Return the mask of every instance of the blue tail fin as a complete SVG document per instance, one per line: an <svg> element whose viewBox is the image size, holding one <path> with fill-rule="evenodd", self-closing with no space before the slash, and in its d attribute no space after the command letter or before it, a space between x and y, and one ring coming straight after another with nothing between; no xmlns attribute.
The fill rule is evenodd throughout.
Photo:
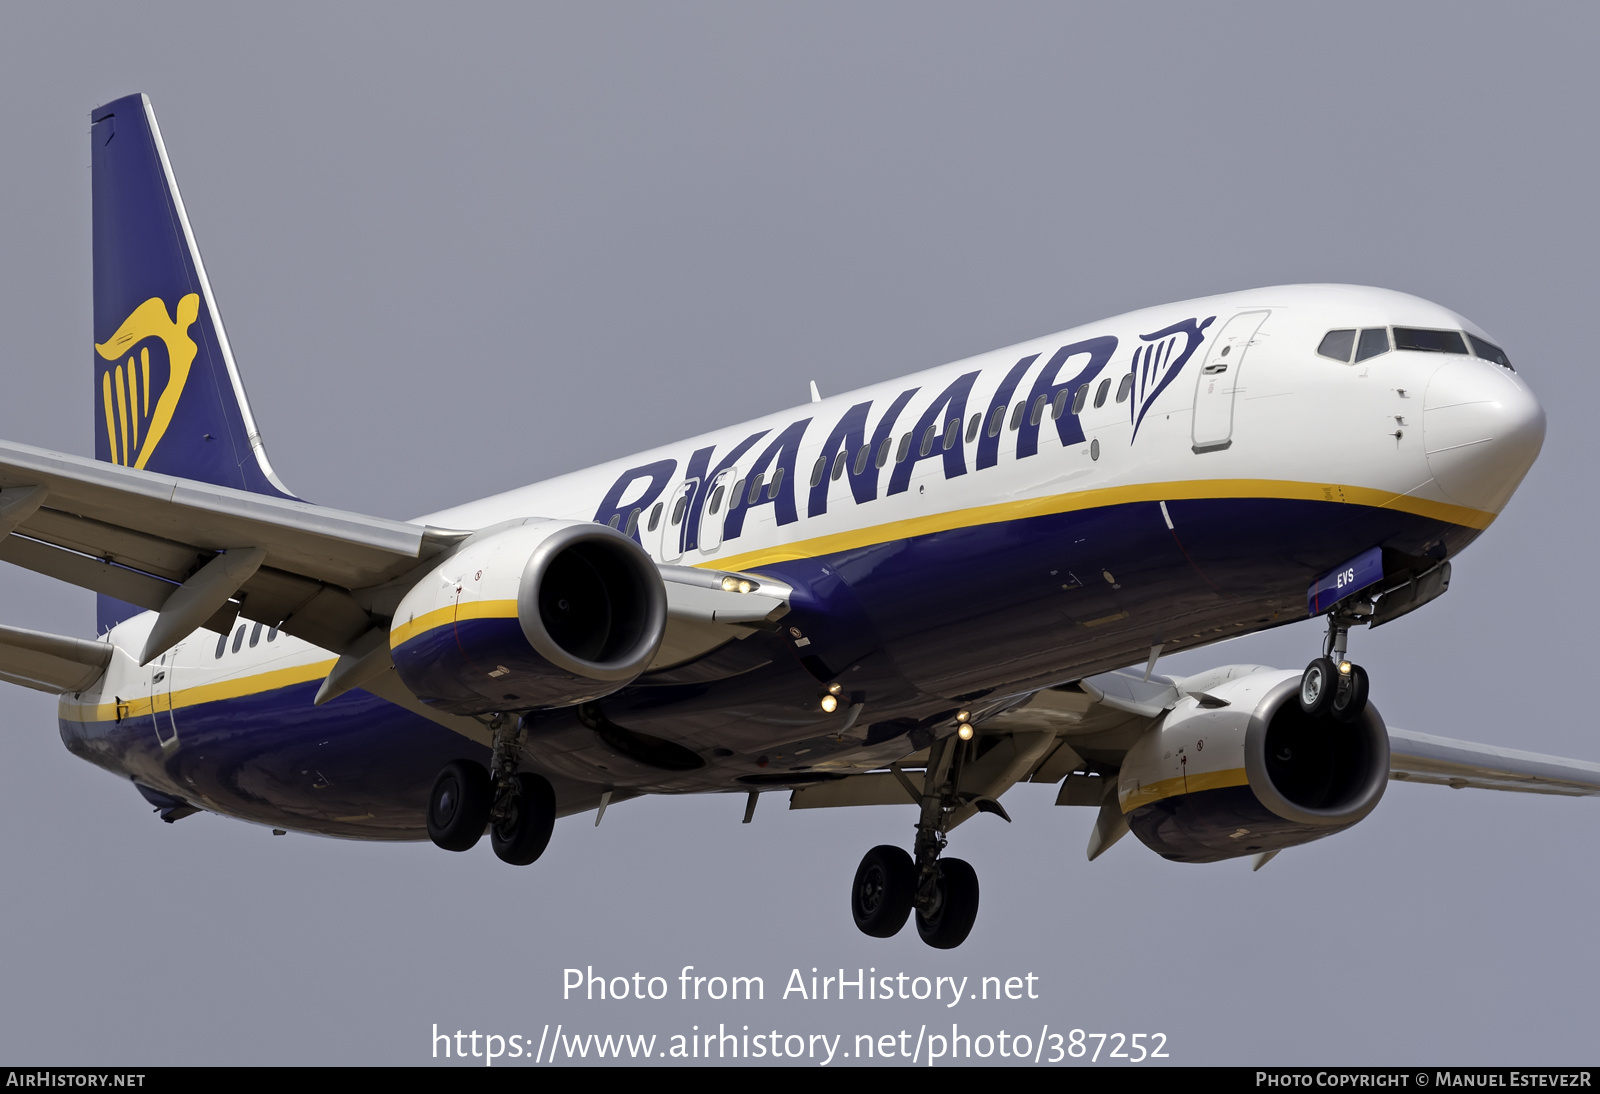
<svg viewBox="0 0 1600 1094"><path fill-rule="evenodd" d="M274 475L257 431L150 103L144 95L131 95L100 107L91 113L93 223L95 455L104 461L279 497L293 496ZM141 610L101 596L101 629Z"/></svg>

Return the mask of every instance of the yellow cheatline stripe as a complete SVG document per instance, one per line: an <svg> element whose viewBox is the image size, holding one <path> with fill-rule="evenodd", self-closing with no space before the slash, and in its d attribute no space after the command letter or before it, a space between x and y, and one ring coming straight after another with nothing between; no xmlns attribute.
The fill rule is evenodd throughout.
<svg viewBox="0 0 1600 1094"><path fill-rule="evenodd" d="M1366 487L1281 480L1247 479L1213 479L1129 485L1041 497L928 515L769 547L739 555L698 562L697 566L739 570L856 549L876 544L969 527L1138 502L1258 498L1331 502L1392 509L1480 530L1489 527L1497 514Z"/></svg>
<svg viewBox="0 0 1600 1094"><path fill-rule="evenodd" d="M1184 794L1249 784L1245 768L1225 770L1178 776L1143 785L1138 789L1120 800L1119 805L1124 814L1166 798Z"/></svg>
<svg viewBox="0 0 1600 1094"><path fill-rule="evenodd" d="M140 357L142 366L143 383L142 388L142 415L149 416L150 370L150 364L149 349L146 347L141 349Z"/></svg>
<svg viewBox="0 0 1600 1094"><path fill-rule="evenodd" d="M391 649L396 648L417 635L461 620L491 618L515 618L518 614L517 600L492 600L470 601L433 610L391 629Z"/></svg>
<svg viewBox="0 0 1600 1094"><path fill-rule="evenodd" d="M325 678L337 662L334 658L186 688L170 692L170 709L178 709L224 700L244 697ZM77 704L61 701L60 708L63 715L85 721L110 721L116 719L117 703ZM162 693L153 697L148 695L123 700L124 721L150 716L155 710L169 710L168 693Z"/></svg>
<svg viewBox="0 0 1600 1094"><path fill-rule="evenodd" d="M111 374L109 370L103 374L102 390L104 411L108 436L108 445L112 463L119 463L116 437L114 416L112 406Z"/></svg>

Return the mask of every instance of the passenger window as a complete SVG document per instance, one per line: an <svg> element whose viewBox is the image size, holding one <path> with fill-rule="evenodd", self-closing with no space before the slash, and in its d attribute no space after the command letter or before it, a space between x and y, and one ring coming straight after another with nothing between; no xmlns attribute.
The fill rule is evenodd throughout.
<svg viewBox="0 0 1600 1094"><path fill-rule="evenodd" d="M1325 335L1317 349L1319 355L1345 363L1349 363L1356 336L1356 329L1340 329L1330 331Z"/></svg>
<svg viewBox="0 0 1600 1094"><path fill-rule="evenodd" d="M842 449L837 455L834 461L831 477L832 481L837 481L843 476L848 454Z"/></svg>
<svg viewBox="0 0 1600 1094"><path fill-rule="evenodd" d="M902 436L896 455L896 463L904 462L908 457L910 448L911 437L911 433L908 432Z"/></svg>
<svg viewBox="0 0 1600 1094"><path fill-rule="evenodd" d="M1504 351L1497 346L1468 333L1467 337L1472 346L1476 356L1502 366L1514 372L1515 371Z"/></svg>
<svg viewBox="0 0 1600 1094"><path fill-rule="evenodd" d="M1395 327L1394 332L1396 349L1427 352L1437 352L1464 355L1468 353L1461 332L1438 330Z"/></svg>
<svg viewBox="0 0 1600 1094"><path fill-rule="evenodd" d="M238 653L241 649L245 634L247 628L245 624L240 624L234 636L231 647L233 653Z"/></svg>
<svg viewBox="0 0 1600 1094"><path fill-rule="evenodd" d="M813 488L820 484L827 468L827 456L820 456L814 464L810 479L810 484Z"/></svg>
<svg viewBox="0 0 1600 1094"><path fill-rule="evenodd" d="M738 500L743 494L744 487L747 480L741 478L736 481L728 497L728 502L730 511L739 504Z"/></svg>
<svg viewBox="0 0 1600 1094"><path fill-rule="evenodd" d="M764 483L764 473L751 476L749 491L746 500L746 504L754 504L759 497Z"/></svg>
<svg viewBox="0 0 1600 1094"><path fill-rule="evenodd" d="M853 474L857 476L863 474L871 455L871 449L870 444L864 444L859 450L853 466Z"/></svg>
<svg viewBox="0 0 1600 1094"><path fill-rule="evenodd" d="M632 536L637 526L638 518L642 511L641 507L634 507L630 512L625 526L624 535Z"/></svg>
<svg viewBox="0 0 1600 1094"><path fill-rule="evenodd" d="M973 415L969 424L966 435L966 443L970 444L976 439L981 423L982 417L981 412Z"/></svg>
<svg viewBox="0 0 1600 1094"><path fill-rule="evenodd" d="M892 437L885 437L879 448L875 462L876 466L880 469L886 465L890 456L893 444Z"/></svg>
<svg viewBox="0 0 1600 1094"><path fill-rule="evenodd" d="M608 522L608 526L612 529L617 529L619 525L621 514L619 513L613 515Z"/></svg>
<svg viewBox="0 0 1600 1094"><path fill-rule="evenodd" d="M659 502L652 508L650 517L648 522L647 531L653 532L657 529L664 506L664 502Z"/></svg>
<svg viewBox="0 0 1600 1094"><path fill-rule="evenodd" d="M1084 384L1077 389L1072 406L1072 413L1076 415L1080 414L1087 400L1090 389L1090 384Z"/></svg>
<svg viewBox="0 0 1600 1094"><path fill-rule="evenodd" d="M275 641L280 632L278 626L272 626L267 633L267 640L269 644Z"/></svg>
<svg viewBox="0 0 1600 1094"><path fill-rule="evenodd" d="M776 498L779 492L786 470L786 469L780 466L775 472L768 489L768 499L771 500Z"/></svg>
<svg viewBox="0 0 1600 1094"><path fill-rule="evenodd" d="M258 622L252 628L249 640L249 644L250 648L254 648L258 645L263 629L263 624Z"/></svg>
<svg viewBox="0 0 1600 1094"><path fill-rule="evenodd" d="M1119 384L1116 396L1116 402L1120 404L1128 399L1134 382L1134 375L1130 372L1124 376Z"/></svg>
<svg viewBox="0 0 1600 1094"><path fill-rule="evenodd" d="M719 485L713 493L711 500L710 510L713 515L719 512L721 502L725 491L725 487Z"/></svg>
<svg viewBox="0 0 1600 1094"><path fill-rule="evenodd" d="M1355 359L1357 363L1385 353L1390 350L1387 328L1363 329L1360 334Z"/></svg>
<svg viewBox="0 0 1600 1094"><path fill-rule="evenodd" d="M671 518L671 524L675 527L681 523L689 500L689 496L686 492L683 496L679 497L675 505Z"/></svg>
<svg viewBox="0 0 1600 1094"><path fill-rule="evenodd" d="M228 635L225 631L218 639L215 654L216 659L220 659L224 654L228 640Z"/></svg>
<svg viewBox="0 0 1600 1094"><path fill-rule="evenodd" d="M1035 401L1029 417L1030 425L1037 426L1041 422L1046 404L1046 395L1039 395Z"/></svg>
<svg viewBox="0 0 1600 1094"><path fill-rule="evenodd" d="M1019 429L1021 420L1025 410L1026 404L1026 400L1020 400L1016 405L1009 424L1010 431L1016 431Z"/></svg>
<svg viewBox="0 0 1600 1094"><path fill-rule="evenodd" d="M927 428L919 446L919 455L925 457L930 453L937 433L936 426L930 424Z"/></svg>
<svg viewBox="0 0 1600 1094"><path fill-rule="evenodd" d="M1108 396L1111 382L1109 378L1105 378L1100 384L1095 396L1094 405L1097 409L1103 406Z"/></svg>
<svg viewBox="0 0 1600 1094"><path fill-rule="evenodd" d="M992 408L987 429L987 435L992 438L998 436L1004 423L1006 405L1002 404Z"/></svg>

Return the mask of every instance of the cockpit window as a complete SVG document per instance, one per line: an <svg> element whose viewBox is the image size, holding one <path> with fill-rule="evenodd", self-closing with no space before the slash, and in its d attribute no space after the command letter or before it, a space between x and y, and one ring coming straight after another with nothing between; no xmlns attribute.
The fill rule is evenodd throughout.
<svg viewBox="0 0 1600 1094"><path fill-rule="evenodd" d="M1355 359L1357 363L1385 353L1390 350L1389 335L1386 328L1362 329L1359 337Z"/></svg>
<svg viewBox="0 0 1600 1094"><path fill-rule="evenodd" d="M1395 327L1394 332L1396 349L1401 350L1432 352L1466 355L1468 351L1461 332L1452 331Z"/></svg>
<svg viewBox="0 0 1600 1094"><path fill-rule="evenodd" d="M1515 371L1504 351L1499 347L1468 333L1467 337L1476 356L1502 366L1514 372Z"/></svg>
<svg viewBox="0 0 1600 1094"><path fill-rule="evenodd" d="M1329 330L1316 350L1319 355L1345 363L1349 363L1352 349L1354 348L1356 333L1354 329Z"/></svg>

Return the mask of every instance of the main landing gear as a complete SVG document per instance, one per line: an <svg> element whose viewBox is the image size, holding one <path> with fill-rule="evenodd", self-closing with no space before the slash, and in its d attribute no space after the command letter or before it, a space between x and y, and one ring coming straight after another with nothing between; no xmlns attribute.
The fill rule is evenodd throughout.
<svg viewBox="0 0 1600 1094"><path fill-rule="evenodd" d="M1309 664L1302 675L1299 698L1302 711L1316 717L1326 714L1341 722L1353 722L1360 718L1367 707L1369 692L1369 680L1365 669L1347 660L1348 632L1350 626L1363 620L1356 610L1336 609L1328 615L1328 632L1324 642L1324 653Z"/></svg>
<svg viewBox="0 0 1600 1094"><path fill-rule="evenodd" d="M530 865L542 855L552 834L556 808L555 794L549 781L534 772L516 772L518 754L524 731L501 718L494 724L493 775L477 762L460 758L446 765L437 776L428 800L427 823L430 838L442 849L463 852L475 846L488 826L495 855L513 865Z"/></svg>
<svg viewBox="0 0 1600 1094"><path fill-rule="evenodd" d="M979 903L979 883L973 867L963 860L939 857L947 844L946 833L951 815L961 803L955 792L959 771L959 742L952 737L933 743L923 788L919 791L909 778L895 768L894 773L921 805L913 856L898 846L882 845L869 849L857 869L851 890L851 910L859 930L873 937L891 937L900 931L914 911L919 935L928 945L945 950L960 946L974 925Z"/></svg>

